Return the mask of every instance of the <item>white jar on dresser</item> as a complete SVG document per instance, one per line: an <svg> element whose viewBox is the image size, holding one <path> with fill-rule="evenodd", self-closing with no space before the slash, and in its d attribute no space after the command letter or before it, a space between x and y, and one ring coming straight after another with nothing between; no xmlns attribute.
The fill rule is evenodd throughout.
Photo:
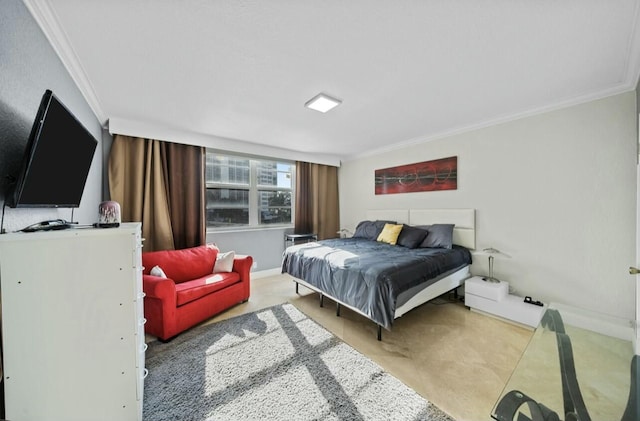
<svg viewBox="0 0 640 421"><path fill-rule="evenodd" d="M141 224L128 223L116 228L77 228L65 230L29 233L15 233L0 235L0 275L2 315L3 378L5 403L5 418L13 421L32 420L142 420L142 412L145 352L143 306L141 250Z"/></svg>

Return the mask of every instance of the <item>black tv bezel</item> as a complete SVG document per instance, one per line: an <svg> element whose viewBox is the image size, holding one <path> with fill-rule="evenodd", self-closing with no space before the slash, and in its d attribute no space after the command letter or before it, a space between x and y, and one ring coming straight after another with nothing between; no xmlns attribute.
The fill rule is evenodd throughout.
<svg viewBox="0 0 640 421"><path fill-rule="evenodd" d="M19 203L25 186L25 180L29 172L35 153L51 102L54 100L73 118L78 126L87 134L87 138L93 140L94 144L94 148L92 156L92 161L98 144L96 139L66 106L63 102L59 100L51 90L47 89L43 95L37 112L32 127L23 157L21 166L13 189L7 198L7 205L11 208L75 208L79 207L83 194L81 194L78 203L44 203L40 204L28 203ZM91 165L90 163L82 188L83 193L86 183Z"/></svg>

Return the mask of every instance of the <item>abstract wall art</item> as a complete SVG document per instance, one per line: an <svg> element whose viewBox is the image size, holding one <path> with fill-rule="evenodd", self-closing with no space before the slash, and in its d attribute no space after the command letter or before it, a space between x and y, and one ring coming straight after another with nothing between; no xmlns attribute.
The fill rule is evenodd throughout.
<svg viewBox="0 0 640 421"><path fill-rule="evenodd" d="M457 156L440 159L382 169L375 170L375 194L390 194L414 192L435 191L444 190L457 190Z"/></svg>

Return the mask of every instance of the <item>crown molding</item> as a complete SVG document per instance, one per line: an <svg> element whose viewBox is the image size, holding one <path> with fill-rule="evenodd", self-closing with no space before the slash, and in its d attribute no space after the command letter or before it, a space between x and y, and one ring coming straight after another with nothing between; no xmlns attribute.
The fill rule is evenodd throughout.
<svg viewBox="0 0 640 421"><path fill-rule="evenodd" d="M41 29L70 75L100 123L104 129L107 123L107 117L102 107L91 82L60 23L52 6L50 0L23 0L25 5Z"/></svg>
<svg viewBox="0 0 640 421"><path fill-rule="evenodd" d="M634 12L632 25L633 29L628 39L626 63L618 85L598 92L557 101L556 103L530 110L503 115L466 125L462 125L437 133L427 134L396 143L384 148L369 150L365 152L345 157L344 161L348 161L379 154L434 140L488 127L527 117L568 107L637 89L640 78L640 14L640 2L636 2ZM23 0L25 5L41 29L99 121L103 128L108 128L108 117L101 105L93 86L77 55L72 47L55 11L55 0Z"/></svg>
<svg viewBox="0 0 640 421"><path fill-rule="evenodd" d="M636 84L627 79L627 81L612 88L606 89L598 92L577 97L545 106L518 113L510 114L455 128L430 135L422 136L395 143L387 147L371 150L358 154L344 157L343 162L347 162L359 159L382 154L435 140L449 137L525 118L567 108L628 92L632 91L636 89Z"/></svg>
<svg viewBox="0 0 640 421"><path fill-rule="evenodd" d="M636 2L635 7L632 33L629 42L627 54L627 58L625 80L625 84L629 86L632 89L636 89L640 79L640 28L637 27L640 23L640 3Z"/></svg>

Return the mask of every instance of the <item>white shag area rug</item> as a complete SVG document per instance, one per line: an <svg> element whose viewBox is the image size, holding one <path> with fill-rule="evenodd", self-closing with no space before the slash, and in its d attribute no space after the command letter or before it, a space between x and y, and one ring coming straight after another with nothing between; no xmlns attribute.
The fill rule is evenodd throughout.
<svg viewBox="0 0 640 421"><path fill-rule="evenodd" d="M146 354L146 366L149 372L144 384L143 421L256 420L444 420L451 421L450 417L367 358L337 338L290 304L283 304L216 323L191 329L168 343L152 342Z"/></svg>

